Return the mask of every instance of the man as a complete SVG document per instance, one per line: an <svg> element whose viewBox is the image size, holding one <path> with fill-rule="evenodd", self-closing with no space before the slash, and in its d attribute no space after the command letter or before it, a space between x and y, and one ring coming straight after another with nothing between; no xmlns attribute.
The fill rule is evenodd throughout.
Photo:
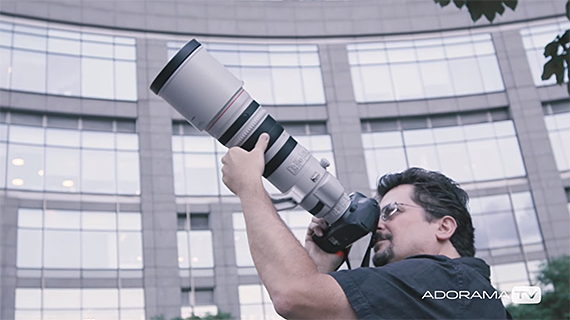
<svg viewBox="0 0 570 320"><path fill-rule="evenodd" d="M473 229L470 216L466 208L467 194L451 180L440 174L415 168L400 174L384 176L379 183L381 216L375 236L373 263L378 267L333 272L342 262L342 257L322 251L311 239L310 233L322 234L323 221L314 219L309 228L304 249L279 217L263 186L264 154L270 136L263 133L251 153L239 148L231 148L223 158L223 181L241 200L251 253L257 270L272 299L276 311L285 318L312 319L412 319L417 318L446 319L506 319L507 314L500 300L472 298L438 299L425 297L427 292L469 291L469 298L477 290L481 296L485 290L490 297L494 291L489 281L489 267L481 260L474 258Z"/></svg>

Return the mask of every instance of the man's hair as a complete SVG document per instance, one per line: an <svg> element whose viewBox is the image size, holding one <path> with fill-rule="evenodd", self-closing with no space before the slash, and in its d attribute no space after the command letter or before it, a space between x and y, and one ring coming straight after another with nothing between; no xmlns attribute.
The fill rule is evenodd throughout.
<svg viewBox="0 0 570 320"><path fill-rule="evenodd" d="M457 223L457 227L450 240L457 251L462 257L471 257L475 255L474 240L474 229L471 217L467 208L469 198L466 192L453 180L440 173L419 168L410 168L400 173L392 173L384 175L379 179L377 191L380 198L397 186L409 184L413 186L412 200L423 208L427 213L426 218L429 223L446 215L453 217Z"/></svg>

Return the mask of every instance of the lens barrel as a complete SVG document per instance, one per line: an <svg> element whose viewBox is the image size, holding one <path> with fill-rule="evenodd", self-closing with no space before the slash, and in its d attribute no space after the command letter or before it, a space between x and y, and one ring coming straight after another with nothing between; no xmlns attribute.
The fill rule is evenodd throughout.
<svg viewBox="0 0 570 320"><path fill-rule="evenodd" d="M206 131L227 148L238 146L248 151L253 149L260 135L265 132L271 136L265 154L265 168L263 176L279 190L291 196L294 201L315 216L324 218L330 225L338 220L347 210L350 204L350 199L337 179L333 176L301 145L242 88L243 82L237 78L207 52L197 40L191 40L179 50L152 82L150 89L165 100L200 131Z"/></svg>

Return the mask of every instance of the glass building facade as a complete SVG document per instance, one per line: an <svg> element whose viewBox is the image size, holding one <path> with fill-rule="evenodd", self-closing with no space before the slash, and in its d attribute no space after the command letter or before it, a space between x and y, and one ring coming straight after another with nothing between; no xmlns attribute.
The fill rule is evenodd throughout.
<svg viewBox="0 0 570 320"><path fill-rule="evenodd" d="M206 133L198 131L148 88L155 75L188 40L194 38L244 83L244 88L302 145L317 159L326 158L332 165L327 169L339 179L348 192L357 191L373 197L379 176L417 166L439 171L456 180L470 195L469 205L475 229L477 255L491 265L493 284L500 290L510 290L513 286L534 284L539 267L550 259L569 253L570 193L570 105L565 87L541 79L544 46L570 26L555 8L557 0L537 9L534 2L521 2L512 17L505 13L501 21L474 28L465 12L445 12L433 3L406 0L389 12L379 3L352 1L303 2L291 1L148 3L90 2L65 3L49 0L39 6L7 0L0 15L0 285L0 319L148 319L162 315L165 319L225 311L240 319L279 319L251 259L241 204L222 182L221 159L228 149ZM311 215L298 207L280 212L280 216L302 245ZM357 243L352 252L363 251L351 265L358 265L365 249ZM280 192L265 180L267 191L275 196Z"/></svg>

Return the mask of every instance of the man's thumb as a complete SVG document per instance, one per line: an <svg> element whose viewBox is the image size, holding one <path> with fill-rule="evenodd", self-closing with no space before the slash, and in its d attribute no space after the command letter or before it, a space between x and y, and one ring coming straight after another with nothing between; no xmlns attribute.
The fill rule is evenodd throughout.
<svg viewBox="0 0 570 320"><path fill-rule="evenodd" d="M261 134L255 146L256 151L257 150L261 150L263 152L265 152L270 138L269 134L265 133L264 133L262 134Z"/></svg>

